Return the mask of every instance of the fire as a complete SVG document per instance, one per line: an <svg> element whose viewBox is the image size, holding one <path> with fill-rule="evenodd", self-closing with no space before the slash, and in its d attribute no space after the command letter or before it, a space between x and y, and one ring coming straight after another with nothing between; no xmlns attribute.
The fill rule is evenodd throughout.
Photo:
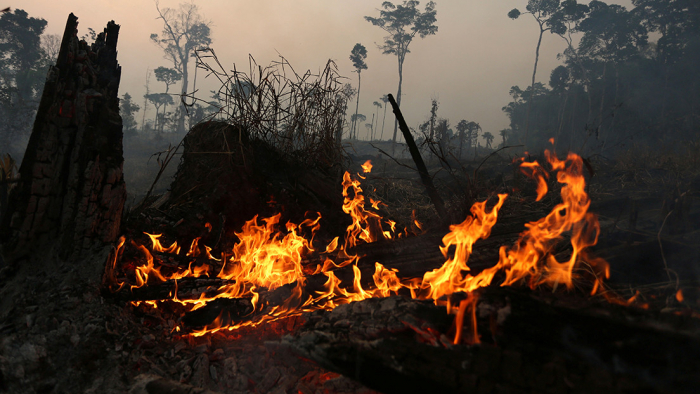
<svg viewBox="0 0 700 394"><path fill-rule="evenodd" d="M386 239L392 239L395 228L395 223L391 221L384 222L389 225L392 230L385 230L381 227L383 218L376 212L365 209L365 201L359 179L353 179L349 172L345 172L342 183L344 202L342 208L345 213L350 215L353 221L351 225L347 228L344 248L347 250L354 247L362 241L369 243ZM368 159L362 166L364 173L369 173L373 167ZM381 202L370 199L370 204L376 211Z"/></svg>
<svg viewBox="0 0 700 394"><path fill-rule="evenodd" d="M609 267L604 260L592 257L587 252L589 247L596 244L600 230L596 216L588 212L590 201L585 190L582 159L571 152L562 160L547 149L545 153L549 171L537 162L520 162L521 169L537 182L537 202L549 192L547 181L553 173L561 186L561 201L542 219L527 224L515 245L500 247L497 264L478 273L472 273L468 261L478 240L488 238L507 199L507 194L498 194L496 202L479 201L471 207L471 214L461 223L450 226L450 232L443 237L440 249L446 260L440 268L425 273L422 278L399 279L398 271L375 263L372 286L363 289L361 271L357 264L359 258L348 251L359 244L394 238L395 223L382 218L376 210L380 202L370 200L371 209L366 207L359 178L345 172L342 183L343 211L351 216L352 224L347 228L343 244L336 236L320 253L325 260L315 268L302 267L302 258L315 251L312 238L320 226L321 217L305 220L299 225L288 223L280 231L280 214L258 221L257 216L247 222L236 236L239 242L218 258L211 255L211 248L199 245L199 239L194 239L185 256L195 259L206 258L211 264L174 270L165 275L155 264L152 252L179 255L182 248L175 243L166 247L161 244L161 235L147 234L151 241L151 249L137 245L138 250L143 254L145 263L135 268L133 289L154 282L176 281L188 277L215 276L225 282L214 294L201 294L197 299L178 299L176 290L170 301L182 303L192 310L199 308L215 298L248 298L254 309L252 318L239 322L226 323L221 315L209 326L191 335L203 335L208 332L254 325L319 309L330 310L339 305L375 297L386 297L404 290L415 298L433 300L455 314L456 332L454 343L480 343L476 327L476 289L491 285L497 277L499 286L512 286L525 282L531 287L548 286L555 290L561 286L571 290L578 279L590 279L592 295L599 291L603 280L609 276ZM282 304L271 306L260 300L260 290L273 290L286 285L292 286L290 295ZM322 290L310 294L304 290L308 274L323 275L327 278ZM343 284L332 270L352 264L353 282ZM558 258L552 252L555 246L563 240L570 242L570 255ZM113 273L120 250L124 244L123 238L114 255L110 277L115 281ZM463 336L461 328L465 318L471 319L470 333ZM451 295L463 292L467 297L453 304ZM371 171L371 161L361 165L365 174ZM420 230L422 225L413 213L413 224ZM222 265L216 271L213 263ZM384 230L383 224L389 225L390 230ZM309 238L302 235L310 232Z"/></svg>

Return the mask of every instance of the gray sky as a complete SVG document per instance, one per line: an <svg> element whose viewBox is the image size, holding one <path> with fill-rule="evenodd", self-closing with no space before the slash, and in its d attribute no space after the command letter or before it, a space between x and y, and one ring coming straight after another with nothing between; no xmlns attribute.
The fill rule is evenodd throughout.
<svg viewBox="0 0 700 394"><path fill-rule="evenodd" d="M462 119L475 121L499 139L498 131L508 126L508 120L501 108L510 101L509 90L514 84L524 88L530 84L538 34L537 24L529 14L517 20L508 19L507 12L514 8L524 10L527 0L436 0L438 34L412 41L404 65L402 111L410 127L415 127L427 118L432 98L438 98L440 105L437 115L449 119L452 127ZM378 16L381 0L195 0L203 16L212 22L212 45L223 65L248 69L248 54L252 54L260 66L266 66L283 54L300 74L309 68L313 73L324 67L328 59L336 60L341 74L356 87L357 79L349 59L350 50L359 42L368 48L367 69L363 71L359 111L370 121L376 108L371 103L386 93L396 94L398 83L398 68L396 56L382 55L376 44L381 43L385 32L364 20L363 16ZM150 33L160 33L162 26L153 2L146 0L25 0L16 6L25 10L31 15L48 20L47 33L62 35L68 13L74 12L79 19L79 35L86 33L89 26L100 32L110 19L121 25L118 48L122 74L120 95L128 91L142 106L146 71L161 66L171 67L159 48L149 40ZM555 55L564 50L565 43L558 37L545 32L536 79L547 84L550 71L560 64ZM164 91L164 85L151 77L151 92ZM181 0L160 0L160 6L176 8ZM394 131L388 111L384 139ZM607 1L631 7L629 0ZM360 127L360 136L364 135L366 128ZM421 10L428 1L421 1Z"/></svg>

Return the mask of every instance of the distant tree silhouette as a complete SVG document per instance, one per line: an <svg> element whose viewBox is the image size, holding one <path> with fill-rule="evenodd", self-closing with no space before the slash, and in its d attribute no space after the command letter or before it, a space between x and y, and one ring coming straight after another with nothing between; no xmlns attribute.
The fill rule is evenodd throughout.
<svg viewBox="0 0 700 394"><path fill-rule="evenodd" d="M602 85L599 111L595 126L596 137L603 135L603 147L609 135L603 131L603 119L606 100L606 81L608 65L613 66L615 73L615 91L613 101L614 106L618 100L619 80L619 64L625 62L639 52L639 48L647 46L647 34L646 30L625 7L613 4L609 5L601 1L593 0L589 5L590 10L587 17L580 23L579 30L584 33L579 44L579 52L588 59L595 60L603 64L601 79ZM614 118L611 126L614 126Z"/></svg>
<svg viewBox="0 0 700 394"><path fill-rule="evenodd" d="M23 140L28 136L31 130L35 112L38 107L47 70L41 45L41 36L47 24L46 20L39 18L29 17L28 13L20 9L15 8L13 12L3 12L0 17L0 153L10 153L15 156L23 147L14 147L15 142Z"/></svg>
<svg viewBox="0 0 700 394"><path fill-rule="evenodd" d="M467 125L467 140L470 147L473 143L474 149L474 157L476 160L478 141L478 134L482 129L479 123L471 121Z"/></svg>
<svg viewBox="0 0 700 394"><path fill-rule="evenodd" d="M135 113L139 111L140 107L132 101L132 97L129 93L125 93L120 101L120 114L122 118L123 128L125 136L134 136L136 133L136 127L137 123L134 117Z"/></svg>
<svg viewBox="0 0 700 394"><path fill-rule="evenodd" d="M354 114L351 116L351 120L352 124L356 125L361 122L363 122L366 120L366 116L362 114Z"/></svg>
<svg viewBox="0 0 700 394"><path fill-rule="evenodd" d="M358 84L356 104L355 119L357 119L359 105L361 82L361 71L368 68L364 60L367 56L367 51L365 47L361 44L357 42L353 48L350 55L350 59L358 75ZM356 129L357 123L353 122L351 133L351 138L357 138L357 133Z"/></svg>
<svg viewBox="0 0 700 394"><path fill-rule="evenodd" d="M395 102L400 106L401 100L403 73L403 66L406 55L410 52L408 48L413 39L417 35L423 38L429 35L433 35L437 33L435 1L429 1L422 13L418 9L419 1L409 0L400 5L395 5L388 1L383 1L379 17L364 16L366 20L390 34L384 38L384 44L379 46L383 53L396 55L398 61L399 83ZM392 155L394 152L397 138L398 122L396 119L392 141Z"/></svg>
<svg viewBox="0 0 700 394"><path fill-rule="evenodd" d="M177 70L160 66L153 71L157 81L165 83L166 87L165 94L168 94L169 90L169 87L182 79L182 75ZM168 103L165 102L163 111L164 117L167 111L167 107Z"/></svg>
<svg viewBox="0 0 700 394"><path fill-rule="evenodd" d="M382 102L384 106L384 113L383 120L382 129L380 137L380 140L383 140L383 136L385 121L387 108L388 106L387 105L389 101L388 99L388 95L384 94L380 99Z"/></svg>
<svg viewBox="0 0 700 394"><path fill-rule="evenodd" d="M466 133L469 129L469 124L472 122L469 122L463 119L456 125L456 129L460 132L458 137L459 141L458 155L458 159L461 159L462 155L463 143L465 139L466 135Z"/></svg>
<svg viewBox="0 0 700 394"><path fill-rule="evenodd" d="M189 79L188 64L195 50L201 47L206 47L211 44L210 31L210 22L204 20L198 11L197 5L193 3L181 3L178 9L165 8L161 9L156 1L156 7L159 17L163 22L163 29L161 34L151 34L150 39L164 51L166 59L172 62L174 67L182 76L181 95L187 93ZM182 135L185 131L185 121L186 111L181 101L177 130Z"/></svg>
<svg viewBox="0 0 700 394"><path fill-rule="evenodd" d="M144 96L147 100L153 104L156 110L156 113L153 127L155 132L160 136L163 132L164 125L165 121L165 115L160 113L160 109L161 107L174 104L173 98L170 94L162 93L153 93L151 94L147 94Z"/></svg>
<svg viewBox="0 0 700 394"><path fill-rule="evenodd" d="M501 148L506 146L507 136L509 130L507 129L503 129L499 131L499 133L502 138Z"/></svg>
<svg viewBox="0 0 700 394"><path fill-rule="evenodd" d="M539 53L543 35L546 31L550 31L552 28L553 17L559 9L560 4L560 0L528 0L525 14L531 14L538 24L539 28L539 36L536 48L535 58L531 86L535 85L536 79L537 67L539 59ZM529 124L529 119L533 100L529 100L526 115L525 130L524 139L524 143L527 147L528 142ZM522 13L516 7L507 14L512 19L518 19Z"/></svg>
<svg viewBox="0 0 700 394"><path fill-rule="evenodd" d="M494 138L493 134L489 132L484 132L482 135L482 136L486 141L486 148L490 149L492 148L491 143L493 142Z"/></svg>
<svg viewBox="0 0 700 394"><path fill-rule="evenodd" d="M376 108L376 122L378 126L378 110L382 108L382 104L380 102L376 101L374 101L373 104ZM373 123L372 132L373 130L372 140L374 140L376 136L374 135L375 133L376 128L374 124ZM374 116L373 119L374 121Z"/></svg>

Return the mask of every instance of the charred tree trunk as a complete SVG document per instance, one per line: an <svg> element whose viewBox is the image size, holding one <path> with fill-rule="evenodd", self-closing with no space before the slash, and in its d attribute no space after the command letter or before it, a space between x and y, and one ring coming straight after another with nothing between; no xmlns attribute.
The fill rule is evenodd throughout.
<svg viewBox="0 0 700 394"><path fill-rule="evenodd" d="M10 263L28 259L52 249L61 258L76 256L85 250L114 241L118 234L126 192L123 176L122 123L119 113L118 91L121 69L116 59L119 25L111 21L91 46L77 37L77 16L69 15L56 64L50 68L28 146L19 171L19 182L10 195L7 209L0 224L4 255Z"/></svg>

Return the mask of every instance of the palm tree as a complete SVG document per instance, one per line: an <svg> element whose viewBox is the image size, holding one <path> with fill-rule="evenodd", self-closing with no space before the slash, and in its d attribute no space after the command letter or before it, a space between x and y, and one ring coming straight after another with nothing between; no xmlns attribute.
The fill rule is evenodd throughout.
<svg viewBox="0 0 700 394"><path fill-rule="evenodd" d="M384 139L383 138L383 134L385 122L386 115L387 105L389 101L388 99L388 95L385 94L385 95L380 98L380 99L384 104L384 115L383 120L382 131L380 136L380 140Z"/></svg>
<svg viewBox="0 0 700 394"><path fill-rule="evenodd" d="M459 132L459 152L457 156L457 158L461 160L462 158L462 145L464 142L464 134L467 130L469 128L468 124L469 124L466 120L462 119L463 120L460 120L456 127Z"/></svg>
<svg viewBox="0 0 700 394"><path fill-rule="evenodd" d="M360 93L361 77L361 71L368 68L364 60L367 56L367 50L362 44L358 43L353 47L350 57L349 57L353 64L354 69L355 68L358 75L358 88L356 105L355 118L357 118L358 113ZM354 133L354 138L356 138L356 127L357 125L355 121L351 133L351 139Z"/></svg>
<svg viewBox="0 0 700 394"><path fill-rule="evenodd" d="M382 104L380 102L376 101L374 101L373 104L376 108L377 106L376 116L377 122L378 124L378 110L382 108ZM375 129L374 122L374 116L373 118L373 125L372 129L374 135L374 133ZM372 138L373 141L375 138L375 137L373 134Z"/></svg>
<svg viewBox="0 0 700 394"><path fill-rule="evenodd" d="M506 146L506 142L507 134L509 130L507 129L503 129L499 131L500 136L501 134L502 140L502 147L504 147Z"/></svg>
<svg viewBox="0 0 700 394"><path fill-rule="evenodd" d="M366 116L362 114L353 114L351 117L351 121L353 125L357 125L359 122L363 122L366 120ZM352 137L350 138L356 138L356 136Z"/></svg>
<svg viewBox="0 0 700 394"><path fill-rule="evenodd" d="M471 121L467 124L468 132L467 137L470 147L473 142L474 148L474 157L476 160L477 152L478 132L482 129L479 123Z"/></svg>
<svg viewBox="0 0 700 394"><path fill-rule="evenodd" d="M482 135L483 137L486 141L486 148L491 149L491 144L494 139L494 136L489 132L484 132Z"/></svg>
<svg viewBox="0 0 700 394"><path fill-rule="evenodd" d="M365 20L380 28L389 34L384 37L384 44L379 46L383 54L396 55L398 62L399 82L396 97L396 105L400 108L402 96L403 66L406 55L410 53L409 46L413 39L417 34L421 39L427 36L436 34L438 28L436 24L436 5L434 1L429 1L426 5L424 13L418 10L419 0L404 0L402 4L395 5L388 1L383 1L379 18L365 16ZM394 152L397 139L398 121L396 119L392 142L392 155Z"/></svg>

